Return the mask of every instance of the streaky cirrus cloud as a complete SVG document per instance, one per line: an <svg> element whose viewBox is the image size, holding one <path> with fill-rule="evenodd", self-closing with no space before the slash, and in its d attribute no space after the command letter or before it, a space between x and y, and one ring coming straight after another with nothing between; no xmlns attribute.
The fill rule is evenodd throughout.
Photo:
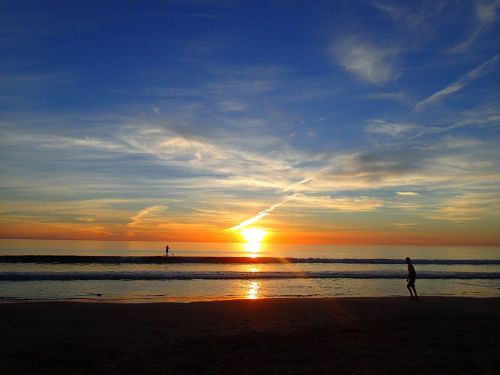
<svg viewBox="0 0 500 375"><path fill-rule="evenodd" d="M166 211L168 207L164 205L157 205L153 206L147 207L140 211L135 215L131 217L130 222L126 225L129 227L135 227L143 225L144 223L148 223L153 221L157 221L158 214Z"/></svg>
<svg viewBox="0 0 500 375"><path fill-rule="evenodd" d="M288 201L294 197L290 196L275 204L261 211L256 215L244 221L233 227L229 228L229 230L237 230L242 229L257 222L258 221L271 214L275 209L284 204Z"/></svg>
<svg viewBox="0 0 500 375"><path fill-rule="evenodd" d="M335 196L337 197L318 195L296 194L291 197L291 205L297 207L315 209L333 210L343 212L363 212L376 210L385 204L384 200L376 198L364 196L349 197L347 196Z"/></svg>
<svg viewBox="0 0 500 375"><path fill-rule="evenodd" d="M237 230L242 229L262 219L272 213L275 209L293 199L299 194L296 193L289 196L277 203L264 210L261 211L256 215L250 218L229 229L231 230ZM285 192L291 190L295 190L301 186L310 182L313 181L313 178L305 178L297 183L293 183L283 189L282 192Z"/></svg>
<svg viewBox="0 0 500 375"><path fill-rule="evenodd" d="M466 193L451 197L438 204L436 208L431 211L428 215L428 217L433 219L460 222L475 221L486 215L498 216L500 211L499 194L490 192L464 192Z"/></svg>
<svg viewBox="0 0 500 375"><path fill-rule="evenodd" d="M288 197L264 210L261 211L256 215L229 229L230 230L240 230L255 223L269 215L277 208L287 203L292 207L305 209L315 210L319 209L324 210L333 210L343 212L362 212L376 210L384 205L384 200L362 196L360 197L344 197L346 196L336 197L311 195L300 193L296 193Z"/></svg>
<svg viewBox="0 0 500 375"><path fill-rule="evenodd" d="M377 120L370 120L365 130L369 133L383 135L387 135L393 137L401 136L413 131L416 127L414 124L390 122L383 120L375 119Z"/></svg>
<svg viewBox="0 0 500 375"><path fill-rule="evenodd" d="M417 103L415 109L420 110L430 105L434 104L442 100L448 96L462 89L478 78L490 72L500 60L500 55L497 55L492 58L484 62L464 75L460 77L454 82L449 85Z"/></svg>

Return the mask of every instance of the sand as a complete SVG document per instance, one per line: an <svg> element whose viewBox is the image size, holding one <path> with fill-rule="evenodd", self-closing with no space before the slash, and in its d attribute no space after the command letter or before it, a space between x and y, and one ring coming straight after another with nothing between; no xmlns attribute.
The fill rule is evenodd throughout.
<svg viewBox="0 0 500 375"><path fill-rule="evenodd" d="M0 303L0 374L279 374L345 374L500 374L500 298L486 299L426 297L416 301L396 297L387 298L275 299L180 303L132 304L75 303Z"/></svg>

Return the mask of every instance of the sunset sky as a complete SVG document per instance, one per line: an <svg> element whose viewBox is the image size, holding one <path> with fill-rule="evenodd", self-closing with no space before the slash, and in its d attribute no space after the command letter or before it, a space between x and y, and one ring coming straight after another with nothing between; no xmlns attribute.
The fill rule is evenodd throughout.
<svg viewBox="0 0 500 375"><path fill-rule="evenodd" d="M252 1L238 0L49 1L3 0L0 18L0 238L91 239L190 241L240 241L238 228L258 227L269 231L268 242L380 244L500 244L500 1Z"/></svg>

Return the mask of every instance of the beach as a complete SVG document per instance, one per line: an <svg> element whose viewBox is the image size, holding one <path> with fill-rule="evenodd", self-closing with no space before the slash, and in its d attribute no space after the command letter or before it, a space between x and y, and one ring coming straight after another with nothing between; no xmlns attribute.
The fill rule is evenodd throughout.
<svg viewBox="0 0 500 375"><path fill-rule="evenodd" d="M499 344L500 330L500 298L424 297L415 302L403 297L361 298L264 299L182 303L155 303L141 304L68 302L8 303L0 304L1 327L0 374L267 374L271 372L290 374L318 373L395 374L462 373L495 374L500 372Z"/></svg>

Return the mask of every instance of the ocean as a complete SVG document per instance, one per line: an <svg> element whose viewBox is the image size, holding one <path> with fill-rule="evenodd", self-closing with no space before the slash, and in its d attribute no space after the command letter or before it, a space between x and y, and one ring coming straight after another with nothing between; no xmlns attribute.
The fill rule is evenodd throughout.
<svg viewBox="0 0 500 375"><path fill-rule="evenodd" d="M263 298L359 296L410 296L406 287L406 265L404 259L408 256L413 260L417 273L417 290L420 296L445 296L500 297L500 247L442 246L346 246L324 245L277 245L265 244L249 249L248 244L208 243L169 243L174 256L164 256L165 243L153 242L18 240L0 240L0 302L31 301L76 301L137 303L171 301L181 302L247 298L252 299Z"/></svg>

